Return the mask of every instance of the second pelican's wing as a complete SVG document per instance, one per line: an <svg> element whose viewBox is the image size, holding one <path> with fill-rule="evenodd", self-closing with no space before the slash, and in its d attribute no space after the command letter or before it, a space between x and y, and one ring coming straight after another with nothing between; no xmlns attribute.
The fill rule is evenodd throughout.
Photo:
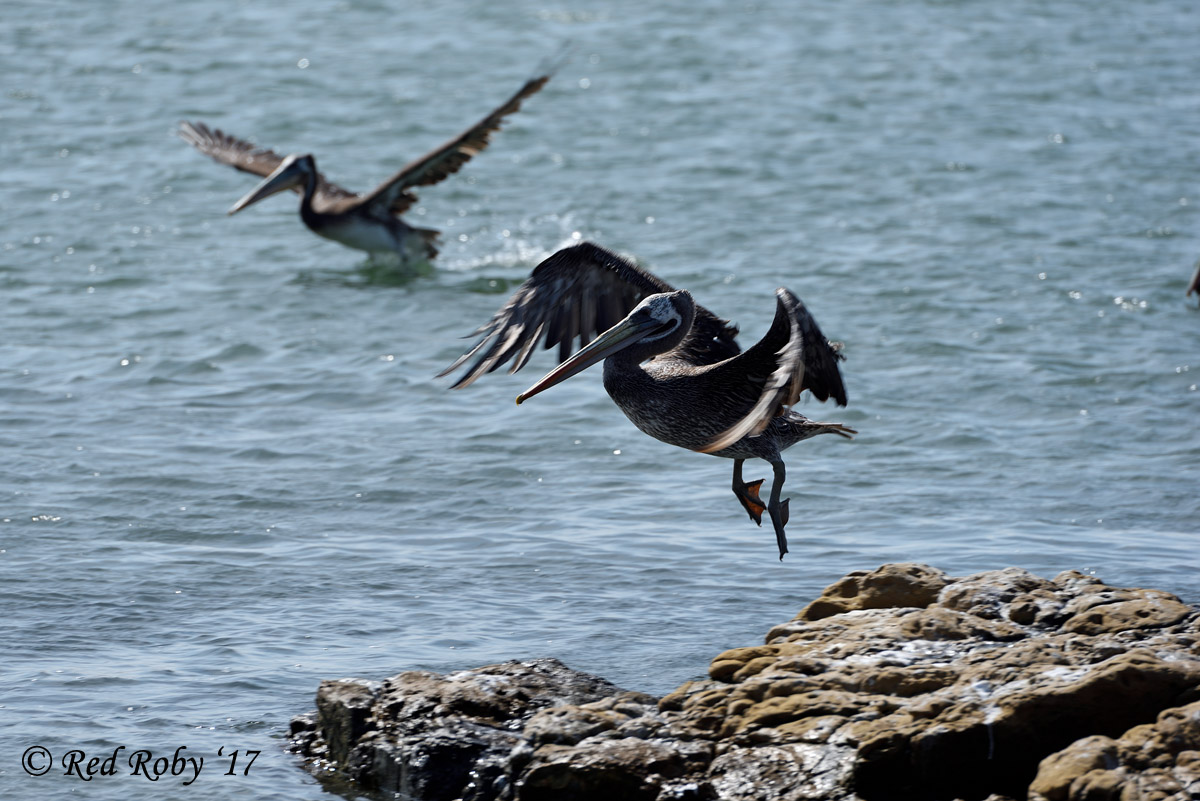
<svg viewBox="0 0 1200 801"><path fill-rule="evenodd" d="M218 162L263 178L271 174L278 168L284 157L272 150L257 146L200 122L180 121L179 135L198 150ZM356 198L356 194L325 180L323 175L318 174L318 183L314 198L314 205L320 210L329 203ZM303 185L298 185L293 189L299 194L303 194Z"/></svg>
<svg viewBox="0 0 1200 801"><path fill-rule="evenodd" d="M555 66L540 70L539 74L531 78L513 95L477 123L449 141L406 165L386 180L364 198L364 203L376 205L398 215L407 210L417 199L411 188L436 184L456 172L469 160L488 146L492 133L498 130L507 116L519 110L523 101L542 89L552 76Z"/></svg>

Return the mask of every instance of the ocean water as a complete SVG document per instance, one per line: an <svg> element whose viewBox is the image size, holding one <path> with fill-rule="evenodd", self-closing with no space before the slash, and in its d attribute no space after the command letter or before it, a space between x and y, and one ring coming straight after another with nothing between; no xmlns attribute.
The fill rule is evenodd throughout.
<svg viewBox="0 0 1200 801"><path fill-rule="evenodd" d="M719 650L754 643L846 571L920 560L957 575L1015 565L1047 576L1077 568L1117 585L1158 587L1199 602L1200 312L1183 294L1200 250L1199 8L1181 0L1135 3L782 2L446 3L189 1L165 5L50 1L1 8L0 267L0 798L318 799L330 796L282 750L289 717L309 709L320 679L467 668L512 658L553 656L631 689L661 693L701 674ZM829 336L846 342L847 409L807 402L802 412L859 429L855 442L822 436L787 451L791 553L780 563L770 529L753 527L730 492L730 462L674 449L640 434L605 396L596 368L516 408L512 399L554 364L540 352L519 375L491 374L463 392L436 377L541 258L581 238L624 252L741 327L747 344L767 330L777 285L799 293ZM306 231L289 194L225 216L254 180L200 156L173 134L179 119L199 119L283 152L311 151L330 180L362 191L483 115L569 40L573 56L473 162L445 183L424 189L410 222L444 231L435 269L402 276ZM63 775L70 751L101 762L119 748L114 775ZM747 478L770 477L768 464L747 464Z"/></svg>

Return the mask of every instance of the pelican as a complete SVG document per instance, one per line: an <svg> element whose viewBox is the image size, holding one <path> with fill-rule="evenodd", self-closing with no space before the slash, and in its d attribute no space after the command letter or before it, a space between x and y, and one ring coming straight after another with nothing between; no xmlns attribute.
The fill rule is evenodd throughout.
<svg viewBox="0 0 1200 801"><path fill-rule="evenodd" d="M791 408L805 388L816 398L846 405L846 393L837 363L841 357L835 344L828 342L799 298L785 288L776 290L776 312L770 329L760 341L742 353L736 342L737 328L696 303L688 291L676 289L622 257L588 241L559 251L542 262L490 321L475 331L480 340L439 375L444 376L475 359L452 387L461 388L512 360L511 373L521 369L542 337L547 349L558 344L560 365L516 398L519 404L603 359L603 384L613 401L642 432L669 444L734 460L732 490L752 520L761 526L762 511L769 512L781 560L787 552L788 499L779 500L786 475L782 451L803 440L828 432L849 438L858 432L842 424L812 421ZM760 458L771 464L775 475L767 504L759 496L762 479L746 483L741 476L745 459ZM572 356L574 338L579 337L581 349Z"/></svg>
<svg viewBox="0 0 1200 801"><path fill-rule="evenodd" d="M317 168L315 159L310 153L281 156L272 150L261 148L199 122L181 121L178 134L186 141L218 162L263 177L262 181L228 210L231 215L275 193L291 189L301 194L300 215L305 225L318 235L372 254L395 254L402 263L435 258L438 230L411 227L398 217L417 201L413 188L436 184L455 172L489 144L491 134L500 128L505 117L519 110L522 102L540 90L552 75L557 64L541 69L507 100L466 131L405 166L367 194L356 194L326 180Z"/></svg>

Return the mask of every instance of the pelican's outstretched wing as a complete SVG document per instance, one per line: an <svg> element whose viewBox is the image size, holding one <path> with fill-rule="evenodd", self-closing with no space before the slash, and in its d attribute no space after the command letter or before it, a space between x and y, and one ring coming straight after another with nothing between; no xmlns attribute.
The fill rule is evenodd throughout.
<svg viewBox="0 0 1200 801"><path fill-rule="evenodd" d="M519 110L523 101L541 90L553 75L566 53L565 47L561 53L539 68L538 74L531 78L514 94L477 123L449 141L403 167L363 198L363 202L388 209L392 214L401 214L418 200L410 188L435 184L456 172L469 160L488 146L492 133L498 130L507 116Z"/></svg>
<svg viewBox="0 0 1200 801"><path fill-rule="evenodd" d="M200 122L181 121L179 125L179 136L219 163L231 166L238 170L262 177L268 176L278 168L284 157L274 151L257 146ZM356 194L326 180L323 175L318 174L317 188L314 194L314 207L321 211L331 203L357 198ZM299 185L293 188L299 194L303 194L303 186Z"/></svg>
<svg viewBox="0 0 1200 801"><path fill-rule="evenodd" d="M758 434L776 417L787 412L806 388L819 400L834 399L838 405L846 406L847 398L837 362L842 358L833 345L826 339L800 299L786 288L777 289L777 309L771 328L761 340L742 354L716 367L708 373L709 379L727 389L735 387L745 392L747 403L754 403L749 412L733 426L721 434L701 451L711 453L727 448L747 436Z"/></svg>
<svg viewBox="0 0 1200 801"><path fill-rule="evenodd" d="M570 357L576 337L581 348L597 334L620 322L643 297L674 290L670 285L618 255L587 241L559 251L543 261L488 323L473 332L481 339L439 375L449 374L474 357L475 361L453 386L459 389L512 360L511 373L521 369L542 337L547 348L559 345L559 362ZM689 341L696 352L708 356L707 364L738 354L739 350L734 340L737 329L698 305Z"/></svg>

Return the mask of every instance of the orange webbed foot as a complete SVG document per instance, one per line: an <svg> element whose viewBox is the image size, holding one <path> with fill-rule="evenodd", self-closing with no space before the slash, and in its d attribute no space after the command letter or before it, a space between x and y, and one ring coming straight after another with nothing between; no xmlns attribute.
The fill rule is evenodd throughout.
<svg viewBox="0 0 1200 801"><path fill-rule="evenodd" d="M759 496L759 489L763 482L763 478L755 481L743 484L740 488L735 488L735 495L756 525L761 525L762 515L766 508Z"/></svg>

